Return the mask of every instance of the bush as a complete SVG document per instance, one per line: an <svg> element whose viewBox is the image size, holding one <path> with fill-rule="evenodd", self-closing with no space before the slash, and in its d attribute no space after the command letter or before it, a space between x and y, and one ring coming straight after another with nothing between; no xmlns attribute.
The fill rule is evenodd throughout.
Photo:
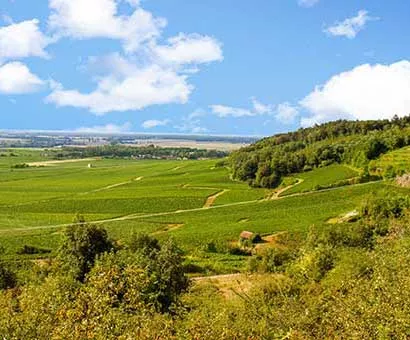
<svg viewBox="0 0 410 340"><path fill-rule="evenodd" d="M11 167L11 168L16 169L20 169L29 168L29 165L25 163L19 163L21 164L16 164L12 166Z"/></svg>
<svg viewBox="0 0 410 340"><path fill-rule="evenodd" d="M86 223L81 216L77 216L73 224L65 229L64 234L63 242L58 252L58 258L62 265L62 269L71 272L77 280L84 281L86 274L90 271L93 266L97 256L105 252L109 252L114 249L114 245L109 239L106 230L98 226Z"/></svg>
<svg viewBox="0 0 410 340"><path fill-rule="evenodd" d="M0 290L9 289L9 288L13 288L16 286L17 282L16 276L14 273L4 266L4 264L0 263Z"/></svg>
<svg viewBox="0 0 410 340"><path fill-rule="evenodd" d="M51 250L28 245L24 245L23 247L17 250L17 254L22 255L27 254L25 255L42 254L51 253Z"/></svg>

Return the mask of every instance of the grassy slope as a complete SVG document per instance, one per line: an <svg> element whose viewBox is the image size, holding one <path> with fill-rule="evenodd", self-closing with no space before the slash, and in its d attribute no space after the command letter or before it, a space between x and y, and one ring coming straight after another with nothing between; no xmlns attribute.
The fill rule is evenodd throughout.
<svg viewBox="0 0 410 340"><path fill-rule="evenodd" d="M380 157L381 158L371 162L369 166L370 169L379 169L386 170L387 166L392 165L395 169L399 170L403 170L407 172L410 171L410 146L405 148L390 152Z"/></svg>
<svg viewBox="0 0 410 340"><path fill-rule="evenodd" d="M333 184L343 180L352 178L358 176L358 172L346 166L342 165L332 165L327 167L315 169L312 171L304 173L296 174L291 177L303 180L301 183L283 192L281 196L291 195L292 194L306 192L314 190L318 186L325 186Z"/></svg>

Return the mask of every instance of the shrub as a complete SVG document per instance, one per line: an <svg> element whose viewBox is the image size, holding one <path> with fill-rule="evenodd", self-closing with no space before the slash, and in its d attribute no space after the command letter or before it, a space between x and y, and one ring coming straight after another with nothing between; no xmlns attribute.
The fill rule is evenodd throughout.
<svg viewBox="0 0 410 340"><path fill-rule="evenodd" d="M14 273L4 266L4 264L0 263L0 290L2 290L12 288L16 286L17 282L16 276Z"/></svg>
<svg viewBox="0 0 410 340"><path fill-rule="evenodd" d="M66 228L64 235L63 242L58 252L58 258L62 265L63 270L67 270L72 273L77 280L84 281L86 274L91 270L98 255L110 251L114 249L114 245L109 239L106 230L98 226L86 223L81 216L77 216L74 224Z"/></svg>
<svg viewBox="0 0 410 340"><path fill-rule="evenodd" d="M51 250L28 245L24 245L23 247L17 250L17 254L22 255L27 254L25 255L42 254L50 253L51 251Z"/></svg>

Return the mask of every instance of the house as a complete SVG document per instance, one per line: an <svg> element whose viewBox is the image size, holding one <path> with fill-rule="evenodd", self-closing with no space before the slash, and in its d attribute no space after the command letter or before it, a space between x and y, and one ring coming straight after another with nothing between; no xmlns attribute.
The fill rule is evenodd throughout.
<svg viewBox="0 0 410 340"><path fill-rule="evenodd" d="M93 168L93 166L90 162L88 165L88 168Z"/></svg>
<svg viewBox="0 0 410 340"><path fill-rule="evenodd" d="M252 240L253 236L254 238L254 233L252 232L247 231L243 231L242 233L241 231L240 238L243 240Z"/></svg>

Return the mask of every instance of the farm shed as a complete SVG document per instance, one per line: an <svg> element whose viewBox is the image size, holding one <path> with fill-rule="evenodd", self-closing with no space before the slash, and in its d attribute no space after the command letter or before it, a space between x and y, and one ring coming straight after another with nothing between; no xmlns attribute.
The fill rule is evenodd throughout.
<svg viewBox="0 0 410 340"><path fill-rule="evenodd" d="M251 240L253 238L254 234L253 232L246 231L242 231L244 232L241 232L240 237L241 239L246 240Z"/></svg>

